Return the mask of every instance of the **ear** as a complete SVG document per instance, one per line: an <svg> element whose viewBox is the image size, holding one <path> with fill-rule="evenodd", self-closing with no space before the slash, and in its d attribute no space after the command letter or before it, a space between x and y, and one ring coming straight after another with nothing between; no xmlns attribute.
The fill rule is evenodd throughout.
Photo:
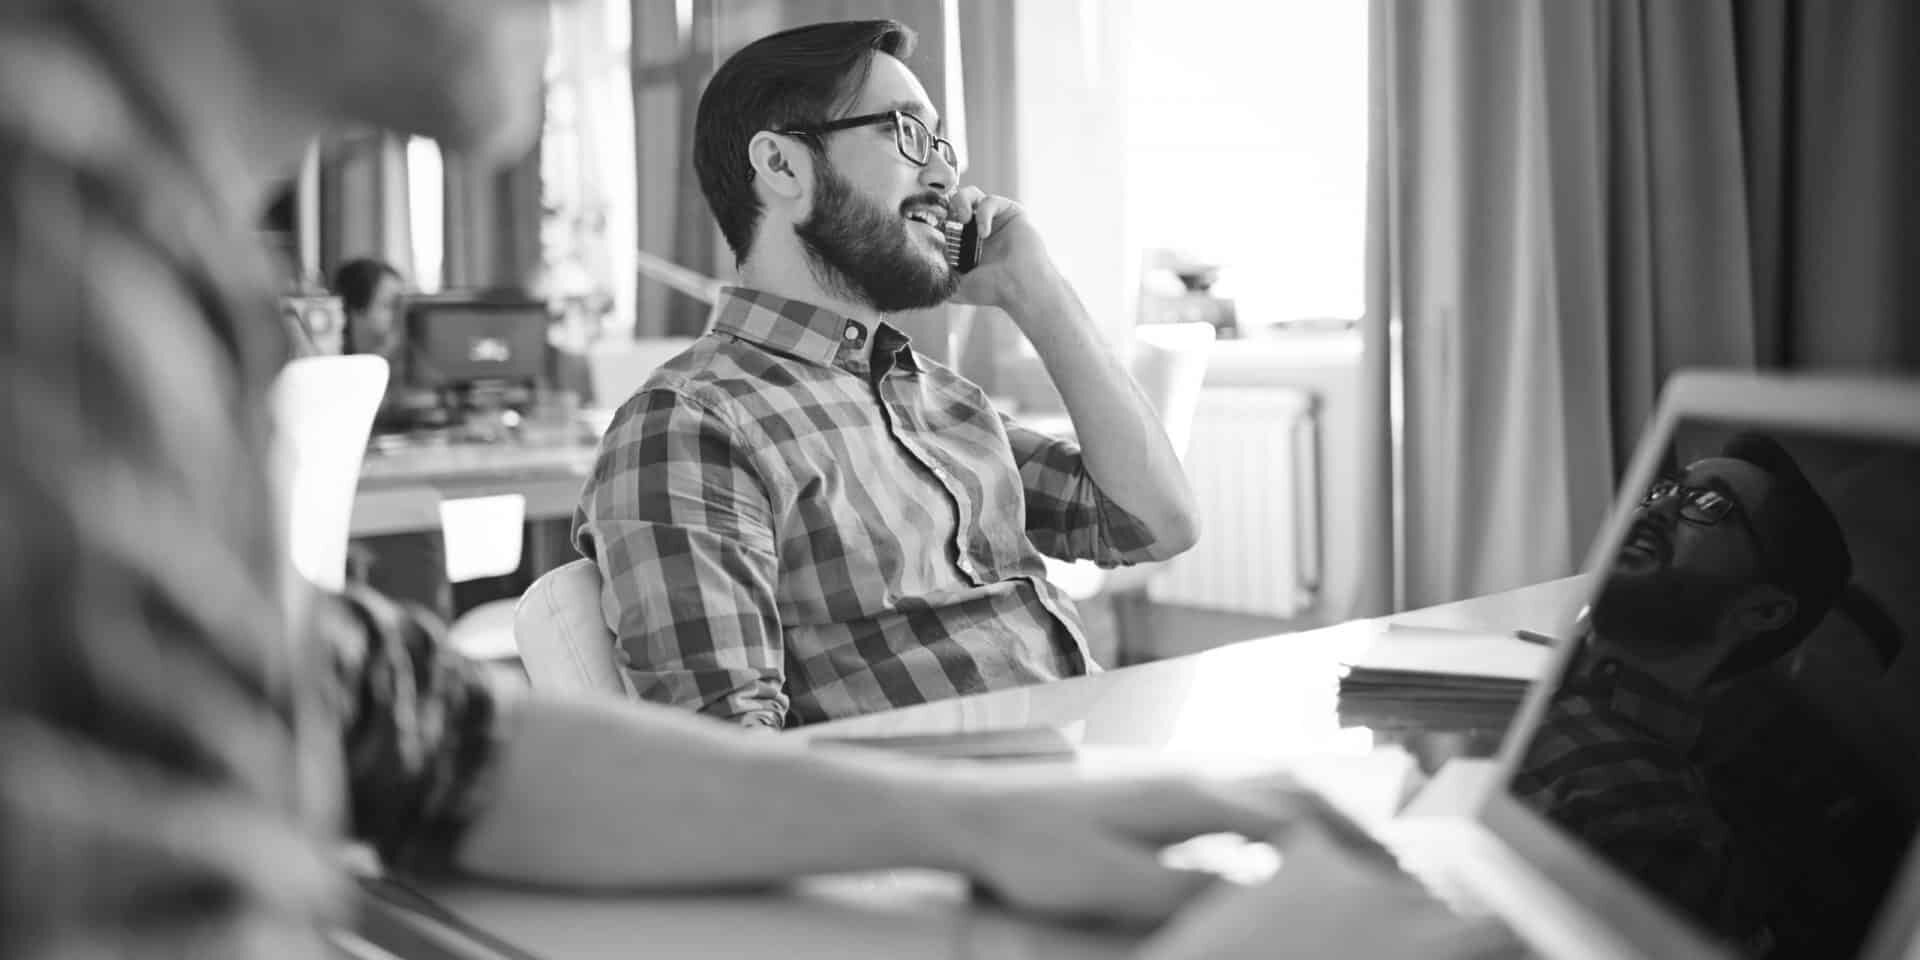
<svg viewBox="0 0 1920 960"><path fill-rule="evenodd" d="M756 182L763 185L777 196L792 200L802 199L811 191L813 153L792 138L762 130L751 139L748 146L749 160Z"/></svg>
<svg viewBox="0 0 1920 960"><path fill-rule="evenodd" d="M1763 633L1783 627L1797 614L1797 602L1791 595L1775 586L1763 584L1749 588L1735 604L1734 614L1737 625L1748 633Z"/></svg>

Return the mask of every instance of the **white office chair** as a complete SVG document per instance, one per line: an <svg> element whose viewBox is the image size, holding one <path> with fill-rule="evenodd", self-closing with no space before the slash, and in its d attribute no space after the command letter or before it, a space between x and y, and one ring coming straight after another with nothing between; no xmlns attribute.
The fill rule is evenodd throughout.
<svg viewBox="0 0 1920 960"><path fill-rule="evenodd" d="M618 663L614 651L616 639L605 623L600 608L601 578L594 561L582 557L555 569L537 579L519 601L514 624L514 633L522 663L535 690L568 695L593 694L632 695L631 681Z"/></svg>
<svg viewBox="0 0 1920 960"><path fill-rule="evenodd" d="M587 361L595 408L610 411L616 409L635 393L656 368L676 356L694 343L694 338L676 337L620 339L597 342L587 351Z"/></svg>
<svg viewBox="0 0 1920 960"><path fill-rule="evenodd" d="M269 391L269 402L276 425L274 467L282 497L278 510L294 571L319 588L334 591L344 589L351 515L362 461L388 377L388 363L381 357L368 355L306 357L293 360L279 373Z"/></svg>
<svg viewBox="0 0 1920 960"><path fill-rule="evenodd" d="M1205 322L1146 324L1136 326L1129 371L1159 416L1177 455L1185 456L1216 330ZM1103 600L1112 601L1117 638L1113 659L1122 665L1142 652L1133 635L1144 610L1147 587L1163 568L1163 563L1145 563L1105 570L1088 561L1066 562L1046 557L1048 579L1080 604Z"/></svg>

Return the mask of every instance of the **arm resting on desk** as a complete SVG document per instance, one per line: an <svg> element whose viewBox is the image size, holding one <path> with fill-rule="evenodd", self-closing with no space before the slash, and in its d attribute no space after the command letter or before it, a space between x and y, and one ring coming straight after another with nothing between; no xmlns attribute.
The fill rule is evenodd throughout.
<svg viewBox="0 0 1920 960"><path fill-rule="evenodd" d="M474 875L564 886L639 889L697 889L765 883L805 874L919 865L968 872L1014 903L1049 913L1160 920L1212 880L1161 866L1161 847L1200 834L1228 831L1262 837L1285 823L1307 803L1288 781L1234 782L1042 779L1009 771L943 768L807 747L788 738L756 736L673 709L611 700L527 701L518 704L489 787L490 804L470 826L455 863Z"/></svg>

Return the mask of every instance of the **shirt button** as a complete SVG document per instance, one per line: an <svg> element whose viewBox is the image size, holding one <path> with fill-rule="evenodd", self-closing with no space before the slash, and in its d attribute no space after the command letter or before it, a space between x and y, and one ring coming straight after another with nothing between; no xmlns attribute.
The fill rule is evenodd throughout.
<svg viewBox="0 0 1920 960"><path fill-rule="evenodd" d="M865 335L864 329L858 324L854 322L848 322L843 331L843 338L850 342L856 342L862 339Z"/></svg>

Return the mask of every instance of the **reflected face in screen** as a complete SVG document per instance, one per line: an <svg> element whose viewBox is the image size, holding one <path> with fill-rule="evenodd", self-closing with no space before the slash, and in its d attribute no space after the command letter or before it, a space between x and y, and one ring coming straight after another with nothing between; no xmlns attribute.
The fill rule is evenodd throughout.
<svg viewBox="0 0 1920 960"><path fill-rule="evenodd" d="M1755 464L1727 457L1713 457L1693 463L1679 476L1653 483L1640 506L1593 612L1595 629L1611 642L1652 655L1706 646L1718 641L1723 619L1748 592L1748 588L1771 579L1769 557L1777 555L1777 548L1755 520L1775 486L1772 476Z"/></svg>
<svg viewBox="0 0 1920 960"><path fill-rule="evenodd" d="M1554 683L1538 727L1528 732L1510 790L1577 846L1614 865L1644 892L1745 957L1851 956L1859 949L1897 876L1920 810L1920 717L1907 707L1920 695L1920 665L1905 647L1920 627L1920 509L1910 491L1920 488L1920 441L1873 440L1834 433L1756 433L1747 424L1681 423L1668 459L1686 468L1654 481L1636 508L1593 604L1591 627ZM1680 649L1710 649L1707 657L1662 656Z"/></svg>

